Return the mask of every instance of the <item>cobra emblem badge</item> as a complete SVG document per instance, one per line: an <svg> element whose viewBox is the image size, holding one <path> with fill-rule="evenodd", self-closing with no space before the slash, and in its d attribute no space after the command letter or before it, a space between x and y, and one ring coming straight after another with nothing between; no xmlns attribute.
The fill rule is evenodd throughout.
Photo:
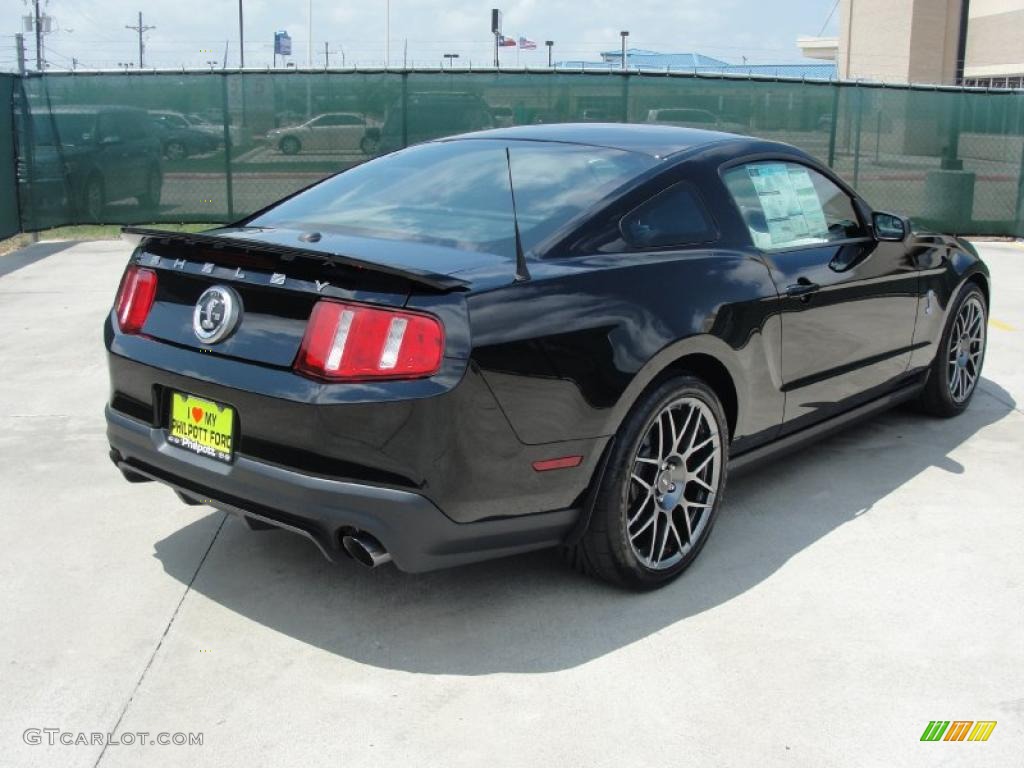
<svg viewBox="0 0 1024 768"><path fill-rule="evenodd" d="M237 293L227 286L217 285L205 290L196 302L193 315L193 330L196 337L203 343L214 344L226 339L238 326L241 314L241 300Z"/></svg>

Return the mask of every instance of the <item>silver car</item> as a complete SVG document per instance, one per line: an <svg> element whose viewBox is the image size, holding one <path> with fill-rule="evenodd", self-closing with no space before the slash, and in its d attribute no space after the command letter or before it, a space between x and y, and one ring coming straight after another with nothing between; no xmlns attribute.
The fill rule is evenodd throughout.
<svg viewBox="0 0 1024 768"><path fill-rule="evenodd" d="M303 151L359 151L365 154L374 154L379 143L379 127L359 114L343 112L321 114L300 125L272 130L267 135L268 140L284 154L293 155Z"/></svg>

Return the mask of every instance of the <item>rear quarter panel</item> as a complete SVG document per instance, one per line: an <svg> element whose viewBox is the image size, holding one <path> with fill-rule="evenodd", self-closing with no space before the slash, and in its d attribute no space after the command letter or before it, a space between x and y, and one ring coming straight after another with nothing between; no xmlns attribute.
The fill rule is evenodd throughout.
<svg viewBox="0 0 1024 768"><path fill-rule="evenodd" d="M779 318L771 313L778 296L764 263L738 251L695 248L682 251L601 255L540 262L531 267L531 280L468 297L475 360L521 441L532 444L612 435L642 392L671 364L687 354L709 354L726 367L736 389L738 403L734 448L751 447L773 437L782 418L783 402L778 373Z"/></svg>

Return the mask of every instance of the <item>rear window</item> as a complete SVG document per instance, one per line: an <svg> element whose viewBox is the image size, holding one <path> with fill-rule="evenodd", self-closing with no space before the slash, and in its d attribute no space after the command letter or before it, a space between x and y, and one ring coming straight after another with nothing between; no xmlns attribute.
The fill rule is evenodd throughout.
<svg viewBox="0 0 1024 768"><path fill-rule="evenodd" d="M54 145L58 144L75 145L89 143L95 139L96 125L96 115L88 113L55 113L51 116L41 113L32 113L32 122L35 141L36 145Z"/></svg>
<svg viewBox="0 0 1024 768"><path fill-rule="evenodd" d="M603 148L528 142L501 142L493 140L465 140L421 145L373 160L332 178L288 200L248 222L252 226L310 229L335 233L425 242L468 250L514 256L514 225L506 152L509 148L520 232L527 252L568 222L658 161L645 155Z"/></svg>

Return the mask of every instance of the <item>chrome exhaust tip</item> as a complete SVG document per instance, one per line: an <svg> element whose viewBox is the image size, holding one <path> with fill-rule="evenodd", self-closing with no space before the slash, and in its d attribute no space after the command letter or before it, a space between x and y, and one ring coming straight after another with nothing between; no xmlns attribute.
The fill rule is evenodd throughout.
<svg viewBox="0 0 1024 768"><path fill-rule="evenodd" d="M391 556L377 539L370 535L362 532L353 532L342 537L342 544L346 552L356 561L369 568L373 568L391 562Z"/></svg>

